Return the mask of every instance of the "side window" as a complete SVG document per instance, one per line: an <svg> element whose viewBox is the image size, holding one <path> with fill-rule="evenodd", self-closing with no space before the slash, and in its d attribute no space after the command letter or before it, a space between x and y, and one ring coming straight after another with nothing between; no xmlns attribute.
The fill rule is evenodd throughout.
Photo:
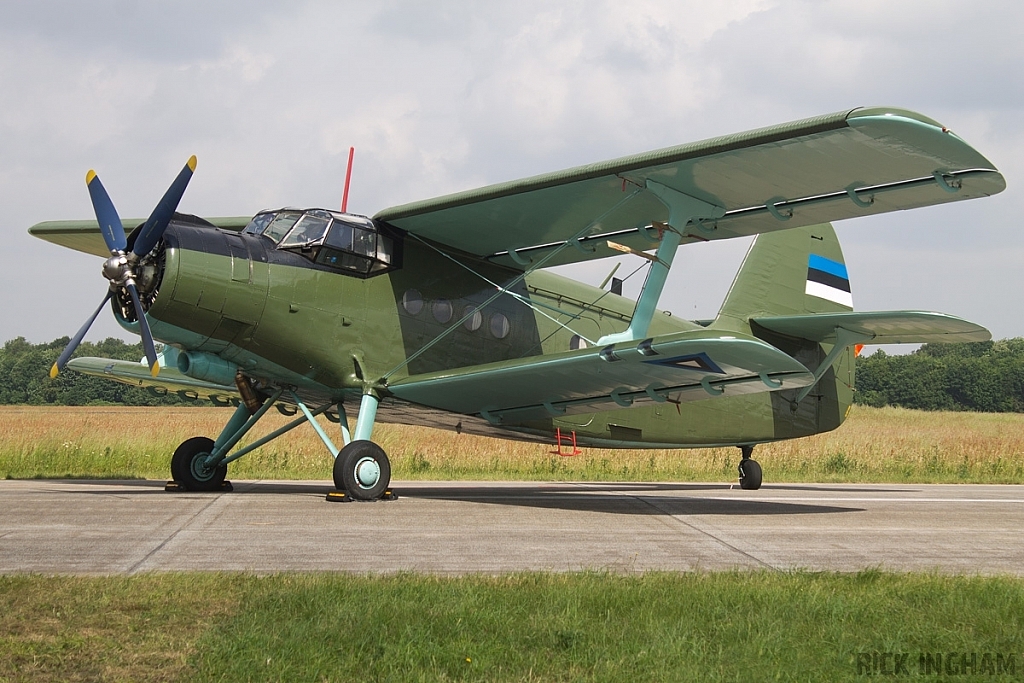
<svg viewBox="0 0 1024 683"><path fill-rule="evenodd" d="M276 214L270 213L261 213L253 217L249 223L243 230L244 233L257 235L262 233L266 227L273 219Z"/></svg>

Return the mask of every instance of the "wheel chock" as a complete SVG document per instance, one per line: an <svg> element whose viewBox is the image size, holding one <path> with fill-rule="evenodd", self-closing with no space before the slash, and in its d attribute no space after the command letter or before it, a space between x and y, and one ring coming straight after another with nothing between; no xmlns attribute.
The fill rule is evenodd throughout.
<svg viewBox="0 0 1024 683"><path fill-rule="evenodd" d="M189 490L182 484L174 480L166 482L164 489L167 492L186 492ZM219 492L229 492L233 491L233 487L230 481L225 480L219 487Z"/></svg>
<svg viewBox="0 0 1024 683"><path fill-rule="evenodd" d="M325 500L329 502L352 502L356 500L347 494L347 492L338 490L327 492ZM398 500L398 495L394 493L391 489L386 489L378 500L387 501ZM357 501L360 502L376 502L374 501Z"/></svg>

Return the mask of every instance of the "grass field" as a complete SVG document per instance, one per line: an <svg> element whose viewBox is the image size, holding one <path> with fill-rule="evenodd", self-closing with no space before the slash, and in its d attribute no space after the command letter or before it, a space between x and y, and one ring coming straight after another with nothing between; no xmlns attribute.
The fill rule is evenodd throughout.
<svg viewBox="0 0 1024 683"><path fill-rule="evenodd" d="M1024 415L913 411L893 408L877 409L858 406L839 430L813 437L759 446L755 455L764 468L766 481L1024 483ZM195 435L217 436L232 409L200 408L42 407L4 406L0 408L0 478L57 477L168 478L170 454L181 441ZM413 427L378 424L374 436L391 456L394 479L624 480L726 481L734 479L739 454L736 448L681 450L588 450L572 459L550 454L551 446L520 443ZM331 459L311 428L303 426L229 466L229 477L244 479L330 479ZM288 421L272 410L255 431L255 438ZM337 435L337 426L322 421L329 434Z"/></svg>
<svg viewBox="0 0 1024 683"><path fill-rule="evenodd" d="M216 680L289 681L466 681L870 680L895 668L893 656L868 675L873 653L904 654L905 676L920 680L1018 680L1024 670L1024 583L1021 579L888 574L870 571L854 575L756 572L748 573L647 574L636 576L527 574L492 577L297 575L166 574L110 578L0 576L0 681L212 681ZM939 676L921 675L923 655L942 657ZM976 668L968 672L960 656L974 653ZM944 669L952 653L953 669Z"/></svg>

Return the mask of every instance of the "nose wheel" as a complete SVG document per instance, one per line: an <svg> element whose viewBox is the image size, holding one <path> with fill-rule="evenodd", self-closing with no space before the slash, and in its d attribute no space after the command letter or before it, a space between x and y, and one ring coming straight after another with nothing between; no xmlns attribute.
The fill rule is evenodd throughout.
<svg viewBox="0 0 1024 683"><path fill-rule="evenodd" d="M756 490L760 488L762 483L762 472L760 464L751 458L753 450L753 446L741 446L742 459L738 467L740 488L746 490Z"/></svg>
<svg viewBox="0 0 1024 683"><path fill-rule="evenodd" d="M171 464L172 479L180 484L188 491L213 491L220 490L226 477L227 465L223 464L215 467L209 467L207 463L212 458L211 454L214 448L214 441L205 437L193 437L183 442L175 451L172 457Z"/></svg>
<svg viewBox="0 0 1024 683"><path fill-rule="evenodd" d="M354 500L374 500L382 497L390 484L391 469L389 459L381 447L369 440L359 440L351 442L341 450L335 460L333 471L333 477L336 488L347 493Z"/></svg>

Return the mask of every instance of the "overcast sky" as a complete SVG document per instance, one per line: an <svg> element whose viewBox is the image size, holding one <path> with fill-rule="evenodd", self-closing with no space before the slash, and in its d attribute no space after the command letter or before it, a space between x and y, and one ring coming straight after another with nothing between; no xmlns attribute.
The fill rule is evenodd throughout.
<svg viewBox="0 0 1024 683"><path fill-rule="evenodd" d="M0 3L0 284L3 288L0 341L20 336L39 342L74 333L105 293L100 260L28 237L27 227L43 220L93 217L83 175L97 169L122 216L146 216L191 153L200 163L180 209L205 216L242 215L281 205L338 207L349 145L357 148L349 210L369 215L391 205L629 154L860 106L890 105L913 109L941 121L989 158L1007 179L1008 190L993 198L838 223L858 310L925 309L956 314L987 326L996 338L1024 336L1024 239L1019 228L1024 210L1024 77L1024 5L1018 2L722 0L449 2L312 2L177 0L171 3L128 0ZM691 318L714 317L748 244L746 239L686 247L679 255L660 307ZM599 285L612 261L571 268L572 276ZM126 335L104 313L88 338Z"/></svg>

